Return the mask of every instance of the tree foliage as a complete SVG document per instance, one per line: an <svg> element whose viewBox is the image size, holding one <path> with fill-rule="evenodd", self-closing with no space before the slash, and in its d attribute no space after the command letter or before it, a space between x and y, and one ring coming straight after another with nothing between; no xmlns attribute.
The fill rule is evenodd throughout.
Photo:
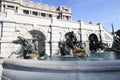
<svg viewBox="0 0 120 80"><path fill-rule="evenodd" d="M118 30L114 33L120 37L120 30Z"/></svg>

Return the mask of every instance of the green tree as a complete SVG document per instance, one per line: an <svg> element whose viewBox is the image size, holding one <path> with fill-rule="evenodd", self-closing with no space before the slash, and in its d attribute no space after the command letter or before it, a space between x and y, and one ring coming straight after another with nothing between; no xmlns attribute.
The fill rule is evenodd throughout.
<svg viewBox="0 0 120 80"><path fill-rule="evenodd" d="M118 30L114 33L120 37L120 30Z"/></svg>

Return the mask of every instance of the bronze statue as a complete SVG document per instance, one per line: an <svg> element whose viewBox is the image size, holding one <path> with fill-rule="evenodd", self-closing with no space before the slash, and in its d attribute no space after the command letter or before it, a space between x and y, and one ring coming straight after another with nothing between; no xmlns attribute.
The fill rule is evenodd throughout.
<svg viewBox="0 0 120 80"><path fill-rule="evenodd" d="M15 53L18 54L22 54L23 58L26 59L29 57L27 56L28 54L30 58L31 57L34 57L32 56L34 55L30 56L31 55L30 53L34 54L33 53L36 55L37 58L37 53L38 55L37 50L35 46L35 39L33 39L29 40L24 38L25 37L19 36L18 35L18 39L14 41L13 42L13 43L18 44L22 45L21 46L20 50L17 52Z"/></svg>
<svg viewBox="0 0 120 80"><path fill-rule="evenodd" d="M65 34L65 37L66 41L64 42L59 42L59 44L60 52L62 56L69 55L70 55L70 48L72 51L73 56L80 57L85 55L85 53L84 55L85 51L83 47L82 46L82 45L77 39L73 31L71 32L69 32Z"/></svg>

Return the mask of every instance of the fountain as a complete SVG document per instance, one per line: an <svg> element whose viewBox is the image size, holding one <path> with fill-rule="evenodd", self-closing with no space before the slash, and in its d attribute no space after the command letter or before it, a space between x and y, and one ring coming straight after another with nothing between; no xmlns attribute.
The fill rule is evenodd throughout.
<svg viewBox="0 0 120 80"><path fill-rule="evenodd" d="M85 55L85 51L81 44L83 43L79 42L78 42L74 34L74 32L69 32L65 34L65 39L67 40L59 42L59 46L61 54L61 56L55 56L47 57L44 61L42 60L34 60L16 59L7 59L3 62L2 67L3 65L2 77L3 75L2 80L8 80L6 79L13 80L52 80L91 80L119 80L120 70L120 55L119 53L106 51L102 52L98 52L94 51L94 54L91 53L91 55L87 57L81 57ZM115 37L115 44L116 42L118 47L119 43L118 38ZM74 56L70 57L71 56L66 57L66 55L71 55L71 51L69 50L72 50L72 55ZM26 40L25 38L19 37L21 40ZM29 50L31 50L28 46L27 48L27 52L29 52ZM13 42L17 44L19 42L14 41ZM27 42L27 45L31 43L29 42ZM97 50L94 48L90 50ZM98 47L98 49L100 45L99 43ZM32 48L34 49L33 52L35 49L35 47ZM95 43L94 45L96 45ZM116 41L117 39L117 42Z"/></svg>

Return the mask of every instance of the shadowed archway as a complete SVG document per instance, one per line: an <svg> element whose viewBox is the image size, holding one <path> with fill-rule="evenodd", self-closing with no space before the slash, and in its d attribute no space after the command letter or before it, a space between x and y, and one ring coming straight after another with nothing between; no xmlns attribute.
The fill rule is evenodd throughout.
<svg viewBox="0 0 120 80"><path fill-rule="evenodd" d="M33 30L29 31L33 38L36 38L36 43L37 45L36 46L38 53L40 57L45 55L45 42L46 38L43 32L36 30Z"/></svg>
<svg viewBox="0 0 120 80"><path fill-rule="evenodd" d="M98 38L96 34L92 33L91 35L90 33L89 40L89 47L90 51L96 51L97 47L97 45L99 42L98 43Z"/></svg>

